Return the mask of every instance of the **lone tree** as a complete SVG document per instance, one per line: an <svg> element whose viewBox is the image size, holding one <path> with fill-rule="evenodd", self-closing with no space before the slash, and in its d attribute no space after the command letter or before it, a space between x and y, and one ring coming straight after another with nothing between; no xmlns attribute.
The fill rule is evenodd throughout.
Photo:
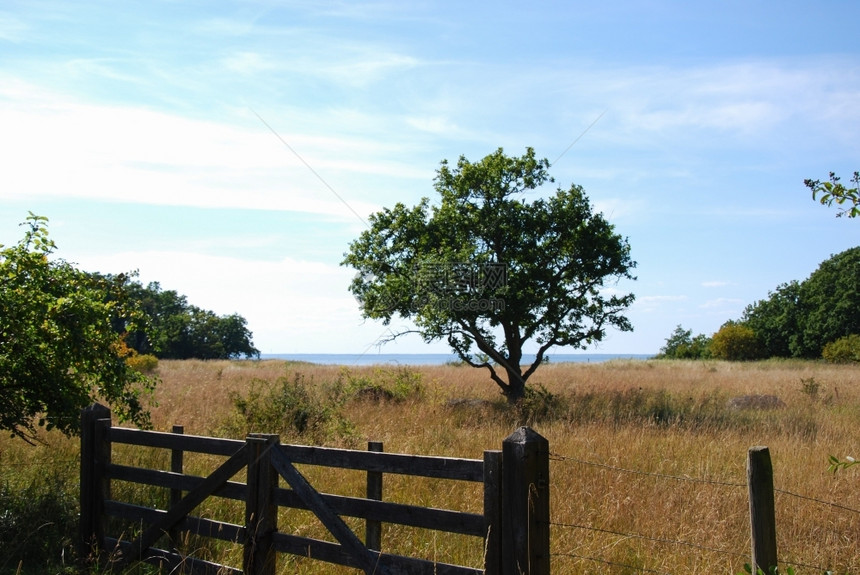
<svg viewBox="0 0 860 575"><path fill-rule="evenodd" d="M141 402L141 395L154 389L155 380L132 369L125 360L128 350L113 324L119 319L131 325L140 317L125 298L126 276L122 275L107 279L80 271L66 261L49 259L56 247L48 235L46 218L31 214L25 224L27 231L18 245L8 247L0 246L0 428L29 441L35 438L37 427L57 428L68 435L78 431L81 409L97 398L109 402L122 420L130 420L143 425L148 424L148 413Z"/></svg>
<svg viewBox="0 0 860 575"><path fill-rule="evenodd" d="M629 244L590 204L580 185L558 190L549 197L526 202L526 193L554 180L548 175L549 161L535 158L534 149L528 148L522 157L507 157L501 149L474 164L462 156L454 169L443 160L433 183L441 203L431 206L427 197L411 209L400 203L370 216L370 228L352 242L343 262L359 271L350 287L366 318L381 319L387 326L395 315L412 321L417 328L393 333L386 341L417 331L427 343L444 339L461 360L474 367L485 368L510 402L523 397L527 380L544 360L547 350L557 345L582 349L604 338L607 326L630 332L633 327L623 313L634 300L634 294L620 294L606 285L621 279L633 279ZM522 367L523 349L529 342L537 347L534 363Z"/></svg>

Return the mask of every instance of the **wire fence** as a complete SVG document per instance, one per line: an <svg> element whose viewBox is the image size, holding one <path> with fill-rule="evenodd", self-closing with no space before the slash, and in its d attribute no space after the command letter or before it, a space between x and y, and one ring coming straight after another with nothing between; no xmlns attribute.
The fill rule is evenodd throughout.
<svg viewBox="0 0 860 575"><path fill-rule="evenodd" d="M705 552L737 560L743 558L749 560L751 554L741 552L736 549L728 549L711 546L700 542L608 528L573 520L565 520L554 515L549 525L557 529L583 531L623 539L631 539L654 544L682 547L700 552ZM589 461L556 453L550 453L550 460L554 466L565 465L587 466L621 474L627 474L652 478L659 481L670 481L710 486L717 486L746 491L749 487L746 483L704 478L666 474L621 467L601 462ZM574 551L553 549L552 556L556 558L575 559L617 568L626 573L653 573L663 575L679 575L671 572L618 561L589 554L578 553ZM787 490L774 488L774 492L783 496L854 514L860 514L860 510L842 504L792 492ZM780 561L785 565L813 570L819 573L829 573L826 567L797 561ZM556 572L567 572L557 568ZM552 474L560 472L557 468Z"/></svg>

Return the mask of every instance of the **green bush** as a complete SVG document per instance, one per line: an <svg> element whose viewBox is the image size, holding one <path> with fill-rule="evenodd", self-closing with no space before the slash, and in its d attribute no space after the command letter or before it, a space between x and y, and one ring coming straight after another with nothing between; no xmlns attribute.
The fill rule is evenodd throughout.
<svg viewBox="0 0 860 575"><path fill-rule="evenodd" d="M156 356L149 354L135 354L127 357L126 360L127 365L137 372L145 374L149 374L155 371L158 366L158 360Z"/></svg>
<svg viewBox="0 0 860 575"><path fill-rule="evenodd" d="M860 363L860 335L856 334L852 334L838 339L826 345L823 349L822 356L824 360L833 363Z"/></svg>
<svg viewBox="0 0 860 575"><path fill-rule="evenodd" d="M0 548L3 552L0 562L0 575L14 574L73 573L72 565L74 561L74 541L78 520L78 502L69 485L59 476L50 475L33 480L25 489L13 488L7 482L0 486Z"/></svg>
<svg viewBox="0 0 860 575"><path fill-rule="evenodd" d="M711 356L710 345L712 340L703 334L692 336L692 330L686 330L679 324L672 334L668 337L664 346L656 357L659 359L706 359Z"/></svg>
<svg viewBox="0 0 860 575"><path fill-rule="evenodd" d="M424 387L422 379L422 374L405 367L395 368L377 368L370 376L356 375L345 369L342 373L347 381L345 392L347 396L361 400L402 402L411 399L421 399L424 394Z"/></svg>
<svg viewBox="0 0 860 575"><path fill-rule="evenodd" d="M250 433L277 433L282 435L282 440L298 439L319 443L334 439L350 439L354 433L353 425L342 413L342 401L339 396L340 385L315 387L306 383L304 374L294 372L278 378L274 383L258 379L252 381L247 396L236 393L230 395L235 409L234 418L227 426L227 431L233 434L244 436Z"/></svg>
<svg viewBox="0 0 860 575"><path fill-rule="evenodd" d="M714 358L732 361L743 361L760 359L763 353L754 331L746 325L730 321L723 325L718 332L713 335L710 347L711 353Z"/></svg>

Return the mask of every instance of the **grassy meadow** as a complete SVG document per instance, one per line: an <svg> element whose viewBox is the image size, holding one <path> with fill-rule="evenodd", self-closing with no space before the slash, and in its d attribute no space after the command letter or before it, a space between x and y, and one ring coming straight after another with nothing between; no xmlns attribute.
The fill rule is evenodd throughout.
<svg viewBox="0 0 860 575"><path fill-rule="evenodd" d="M596 573L738 574L749 559L748 507L745 470L747 450L753 445L768 445L774 462L779 559L799 573L860 573L860 467L829 473L827 456L860 455L860 367L793 361L738 363L652 360L543 365L528 384L533 391L518 409L506 404L484 371L456 365L403 367L344 367L270 361L161 361L152 413L154 429L166 431L178 423L189 434L243 438L249 432L279 433L283 442L365 448L367 440L382 441L387 452L481 458L485 450L500 449L502 440L520 424L528 424L549 440L551 456L552 571L557 574ZM0 548L0 573L57 573L72 563L78 476L78 441L47 432L36 447L4 436L0 441ZM483 551L480 540L385 525L382 551L408 554L451 563L480 566ZM385 476L384 499L414 504L481 512L481 486ZM363 473L302 468L314 485L324 492L361 496L365 485ZM242 551L227 544L186 540L181 545L196 555L239 567ZM329 564L283 555L279 557L280 573L355 573ZM281 529L324 538L315 519L302 512L286 509L279 518ZM116 448L115 461L166 468L167 454ZM137 502L164 506L165 494L115 482L114 493ZM780 407L731 407L730 399L750 395L771 395L780 398ZM241 507L214 501L201 514L241 523ZM185 469L205 474L213 462L188 455ZM350 522L361 536L360 523Z"/></svg>

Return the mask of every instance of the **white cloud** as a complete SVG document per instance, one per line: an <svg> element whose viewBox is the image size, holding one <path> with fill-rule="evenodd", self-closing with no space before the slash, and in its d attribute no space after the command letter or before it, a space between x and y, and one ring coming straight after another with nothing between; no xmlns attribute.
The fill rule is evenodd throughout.
<svg viewBox="0 0 860 575"><path fill-rule="evenodd" d="M381 153L391 144L358 139L286 134L285 139L301 158L288 151L255 117L248 118L250 128L185 118L144 108L87 105L20 81L12 81L0 88L0 157L4 158L3 184L0 188L0 197L73 197L152 204L284 210L328 214L347 219L354 218L353 211L363 216L379 209L378 205L359 198L374 194L374 189L329 189L328 180L338 179L360 186L355 174L404 178L426 178L426 174Z"/></svg>
<svg viewBox="0 0 860 575"><path fill-rule="evenodd" d="M738 308L744 304L744 300L736 298L716 298L705 302L699 306L702 309L718 309L722 310L727 309L734 309Z"/></svg>

